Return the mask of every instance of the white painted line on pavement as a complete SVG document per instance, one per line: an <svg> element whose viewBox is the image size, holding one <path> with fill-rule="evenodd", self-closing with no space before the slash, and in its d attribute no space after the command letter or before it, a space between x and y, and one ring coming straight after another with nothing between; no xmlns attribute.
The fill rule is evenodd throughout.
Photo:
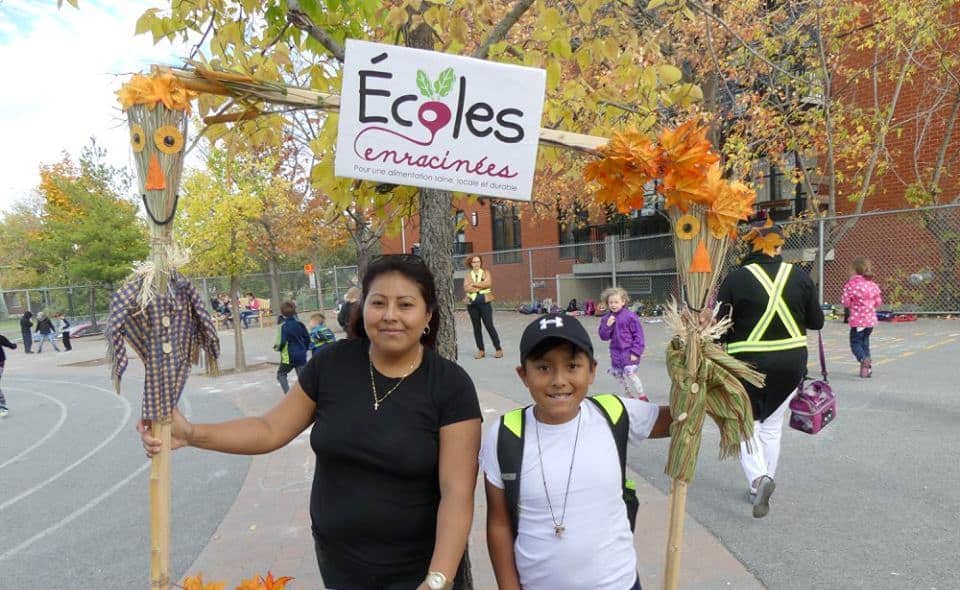
<svg viewBox="0 0 960 590"><path fill-rule="evenodd" d="M25 455L45 442L60 430L66 420L68 412L65 404L50 396L23 388L13 387L7 387L12 391L19 391L44 398L59 406L60 412L60 416L58 422L49 432L36 442L20 453L0 464L0 469L18 460Z"/></svg>
<svg viewBox="0 0 960 590"><path fill-rule="evenodd" d="M58 473L24 492L0 504L0 512L39 490L60 478L84 462L98 452L108 444L122 431L129 421L132 413L131 406L128 400L122 396L118 396L111 391L97 386L64 381L32 380L34 382L66 384L91 388L105 392L112 397L120 400L124 408L124 415L118 427L102 442L82 457Z"/></svg>
<svg viewBox="0 0 960 590"><path fill-rule="evenodd" d="M10 558L47 536L65 526L88 511L95 507L122 487L135 477L145 471L151 466L148 460L146 463L122 480L95 498L79 509L57 523L38 533L24 542L0 555L0 561Z"/></svg>

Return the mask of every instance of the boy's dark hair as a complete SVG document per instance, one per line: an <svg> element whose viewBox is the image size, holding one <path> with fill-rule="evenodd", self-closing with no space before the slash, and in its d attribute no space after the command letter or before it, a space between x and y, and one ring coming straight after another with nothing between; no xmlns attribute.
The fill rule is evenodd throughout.
<svg viewBox="0 0 960 590"><path fill-rule="evenodd" d="M429 348L435 348L439 324L438 304L434 277L430 270L419 256L407 254L382 255L373 260L368 266L362 280L362 293L357 305L353 307L348 324L348 337L364 339L368 338L363 325L363 308L371 283L380 275L393 272L400 274L417 285L426 303L427 311L432 314L428 325L429 329L427 333L421 336L420 343Z"/></svg>
<svg viewBox="0 0 960 590"><path fill-rule="evenodd" d="M280 311L283 316L288 317L293 317L296 313L296 304L291 301L284 301L281 305Z"/></svg>
<svg viewBox="0 0 960 590"><path fill-rule="evenodd" d="M255 296L253 292L250 292L246 293L246 296L250 297L254 297L255 299Z"/></svg>
<svg viewBox="0 0 960 590"><path fill-rule="evenodd" d="M321 312L316 312L311 315L310 318L311 321L318 321L318 323L324 323L325 321L325 315Z"/></svg>
<svg viewBox="0 0 960 590"><path fill-rule="evenodd" d="M590 352L563 338L548 338L537 344L528 354L524 363L524 367L528 361L536 361L541 359L551 351L557 348L564 347L570 351L571 356L575 356L578 352L582 352L592 361L594 360Z"/></svg>

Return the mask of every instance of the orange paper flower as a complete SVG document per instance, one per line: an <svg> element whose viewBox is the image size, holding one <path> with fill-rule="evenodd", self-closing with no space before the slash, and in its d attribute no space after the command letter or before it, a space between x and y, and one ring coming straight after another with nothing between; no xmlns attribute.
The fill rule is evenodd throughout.
<svg viewBox="0 0 960 590"><path fill-rule="evenodd" d="M149 76L137 74L117 92L118 99L124 110L138 104L143 104L152 110L156 104L161 103L168 109L190 112L190 101L198 95L196 93L185 88L180 80L168 72L155 72Z"/></svg>
<svg viewBox="0 0 960 590"><path fill-rule="evenodd" d="M690 265L688 272L693 273L708 273L712 272L712 266L710 261L708 252L703 240L699 240Z"/></svg>

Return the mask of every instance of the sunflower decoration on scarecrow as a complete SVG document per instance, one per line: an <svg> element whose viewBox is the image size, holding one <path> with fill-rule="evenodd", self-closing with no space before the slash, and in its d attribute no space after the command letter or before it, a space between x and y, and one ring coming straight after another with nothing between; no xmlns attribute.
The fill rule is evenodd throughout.
<svg viewBox="0 0 960 590"><path fill-rule="evenodd" d="M753 421L751 406L742 381L761 386L764 376L726 353L715 341L730 328L730 320L715 321L707 306L710 293L715 289L731 242L736 238L738 224L752 214L755 192L739 181L725 179L717 155L713 153L704 128L693 119L673 129L663 129L655 141L637 132L618 133L598 151L601 158L586 165L583 178L601 185L596 197L598 201L615 205L623 213L643 206L645 186L655 183L671 223L682 300L669 304L666 319L674 334L666 353L667 369L672 381L670 400L672 418L670 451L665 471L672 478L671 513L664 588L678 588L679 559L687 484L693 479L700 447L704 420L708 414L720 429L720 457L739 455L740 442L751 438Z"/></svg>
<svg viewBox="0 0 960 590"><path fill-rule="evenodd" d="M195 96L170 74L155 73L149 76L136 75L118 91L119 100L128 118L130 141L138 173L140 193L148 220L151 247L149 260L139 265L112 298L105 332L112 376L117 392L128 363L125 342L129 342L145 366L142 417L150 421L154 436L163 440L163 450L153 457L151 473L152 546L152 588L169 588L169 468L171 415L181 395L193 364L198 362L201 349L205 352L209 371L216 375L220 346L212 320L194 286L175 270L186 260L172 245L172 228L177 206L190 101Z"/></svg>

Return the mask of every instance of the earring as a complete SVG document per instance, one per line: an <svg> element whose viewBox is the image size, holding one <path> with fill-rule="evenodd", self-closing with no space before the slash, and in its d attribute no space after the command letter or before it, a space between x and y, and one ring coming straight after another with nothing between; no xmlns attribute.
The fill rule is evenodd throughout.
<svg viewBox="0 0 960 590"><path fill-rule="evenodd" d="M428 325L424 328L423 333L423 335L429 335L431 330L429 325Z"/></svg>

